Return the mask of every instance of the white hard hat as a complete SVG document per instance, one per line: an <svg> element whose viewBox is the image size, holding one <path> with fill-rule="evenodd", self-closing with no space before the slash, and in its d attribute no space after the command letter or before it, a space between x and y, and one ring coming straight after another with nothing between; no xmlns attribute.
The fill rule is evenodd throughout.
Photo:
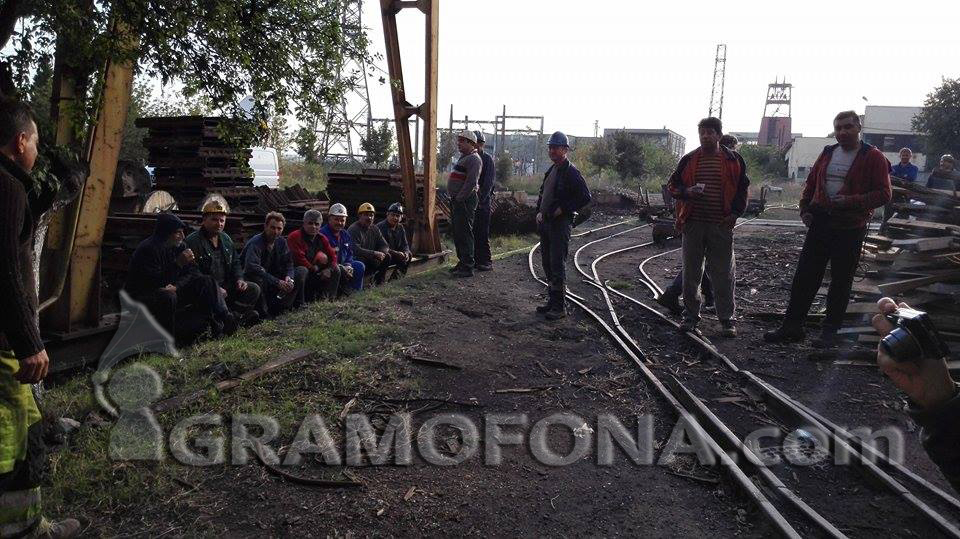
<svg viewBox="0 0 960 539"><path fill-rule="evenodd" d="M458 138L463 138L475 144L477 143L477 138L475 132L470 130L466 130L458 134Z"/></svg>
<svg viewBox="0 0 960 539"><path fill-rule="evenodd" d="M337 203L332 205L329 211L329 216L336 216L347 217L347 210L345 206L341 203Z"/></svg>

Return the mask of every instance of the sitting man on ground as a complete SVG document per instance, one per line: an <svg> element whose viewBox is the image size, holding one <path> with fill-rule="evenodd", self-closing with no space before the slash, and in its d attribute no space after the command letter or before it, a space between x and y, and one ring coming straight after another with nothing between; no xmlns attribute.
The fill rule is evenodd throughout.
<svg viewBox="0 0 960 539"><path fill-rule="evenodd" d="M341 270L340 295L346 295L354 291L362 290L365 271L365 266L363 262L354 258L353 247L353 241L348 231L344 229L347 217L346 207L339 202L331 206L327 224L320 229L320 233L324 235L336 253L336 257Z"/></svg>
<svg viewBox="0 0 960 539"><path fill-rule="evenodd" d="M186 236L185 243L194 254L196 263L201 273L212 277L218 286L220 310L231 310L233 317L239 320L242 325L247 326L255 324L259 319L256 307L260 294L260 286L245 281L239 255L230 236L223 231L226 221L227 211L219 201L210 201L202 209L201 229Z"/></svg>
<svg viewBox="0 0 960 539"><path fill-rule="evenodd" d="M365 264L365 274L374 273L374 283L379 285L383 282L390 265L389 247L379 228L373 225L375 217L375 207L369 203L362 203L358 210L358 220L347 229L354 242L353 248L355 256Z"/></svg>
<svg viewBox="0 0 960 539"><path fill-rule="evenodd" d="M235 320L220 304L217 284L211 276L201 274L195 263L195 254L183 243L185 224L174 214L159 214L153 235L141 242L133 254L130 264L125 288L132 298L144 304L158 323L176 337L178 344L188 344L194 342L210 325L215 335L222 331L229 333L236 329Z"/></svg>
<svg viewBox="0 0 960 539"><path fill-rule="evenodd" d="M261 317L266 318L276 316L289 309L299 307L305 278L305 272L295 272L292 256L286 240L282 235L285 224L285 216L276 212L269 212L266 217L263 232L248 240L241 255L246 279L258 284L262 291L258 307Z"/></svg>
<svg viewBox="0 0 960 539"><path fill-rule="evenodd" d="M413 256L409 246L405 228L401 222L404 214L404 207L399 203L392 203L388 209L386 219L380 221L377 225L388 244L388 252L390 263L396 266L394 276L404 275Z"/></svg>
<svg viewBox="0 0 960 539"><path fill-rule="evenodd" d="M341 273L336 254L326 237L320 233L322 215L319 210L312 209L305 212L302 227L288 235L287 242L297 267L295 271L304 273L305 281L301 302L311 302L320 299L335 301L340 287Z"/></svg>

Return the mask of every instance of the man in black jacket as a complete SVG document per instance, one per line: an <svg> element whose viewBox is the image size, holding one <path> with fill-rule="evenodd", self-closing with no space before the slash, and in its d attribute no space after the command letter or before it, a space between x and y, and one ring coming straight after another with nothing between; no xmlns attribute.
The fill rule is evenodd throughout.
<svg viewBox="0 0 960 539"><path fill-rule="evenodd" d="M960 386L951 377L944 359L925 358L899 362L888 356L881 346L878 350L878 366L909 398L907 411L921 427L921 441L928 454L957 492L960 492ZM887 335L894 327L884 316L895 311L898 306L891 298L883 298L878 303L879 314L875 315L872 322L874 327L881 336ZM909 308L902 302L899 307Z"/></svg>
<svg viewBox="0 0 960 539"><path fill-rule="evenodd" d="M568 253L568 246L575 212L587 205L592 198L580 171L567 158L569 147L567 136L559 131L553 134L548 142L549 155L553 163L546 173L541 187L537 205L537 221L541 244L542 262L548 286L548 303L537 308L537 312L545 314L549 320L555 320L565 317L565 263Z"/></svg>
<svg viewBox="0 0 960 539"><path fill-rule="evenodd" d="M474 233L475 247L474 251L475 263L475 269L479 271L492 271L492 257L489 240L489 234L491 214L491 200L495 179L495 168L494 161L491 155L484 151L485 141L482 131L475 131L477 139L477 150L482 162L482 167L479 179L478 204L475 214L474 225Z"/></svg>
<svg viewBox="0 0 960 539"><path fill-rule="evenodd" d="M213 278L200 272L195 262L194 252L184 244L184 230L186 226L175 214L159 214L154 233L137 247L130 262L125 289L133 299L144 304L158 322L182 343L192 343L211 323L214 334L219 334L224 328L224 322L229 323L228 332L233 330L233 320L227 320L228 312L219 305L217 284Z"/></svg>
<svg viewBox="0 0 960 539"><path fill-rule="evenodd" d="M37 218L50 207L51 197L41 204L35 197L40 189L30 175L38 153L38 133L32 110L24 103L3 98L0 102L0 288L4 295L4 308L0 320L0 537L39 536L64 538L77 536L80 525L74 518L53 523L41 517L40 487L45 466L41 416L34 400L31 385L45 379L50 362L37 323L37 299L33 269L33 249Z"/></svg>

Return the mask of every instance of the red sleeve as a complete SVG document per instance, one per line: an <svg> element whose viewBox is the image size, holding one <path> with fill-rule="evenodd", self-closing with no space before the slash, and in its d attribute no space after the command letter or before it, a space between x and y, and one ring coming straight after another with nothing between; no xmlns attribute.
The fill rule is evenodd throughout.
<svg viewBox="0 0 960 539"><path fill-rule="evenodd" d="M300 230L296 230L288 235L287 242L294 261L295 266L302 267L311 268L312 264L306 259L306 245L302 238Z"/></svg>
<svg viewBox="0 0 960 539"><path fill-rule="evenodd" d="M338 262L337 254L330 244L328 239L324 234L319 234L322 241L322 249L327 255L330 264L333 265L337 264Z"/></svg>
<svg viewBox="0 0 960 539"><path fill-rule="evenodd" d="M892 197L892 190L889 173L890 164L880 152L876 151L871 153L867 172L869 176L867 190L862 194L852 196L855 207L865 210L872 210L876 208L881 207L888 203Z"/></svg>

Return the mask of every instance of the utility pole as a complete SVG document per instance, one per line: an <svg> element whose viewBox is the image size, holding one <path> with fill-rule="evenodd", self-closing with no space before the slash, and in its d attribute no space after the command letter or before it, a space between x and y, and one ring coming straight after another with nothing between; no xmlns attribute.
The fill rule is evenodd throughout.
<svg viewBox="0 0 960 539"><path fill-rule="evenodd" d="M725 72L727 47L726 44L718 44L716 50L715 64L708 116L715 117L722 119L724 90L725 82Z"/></svg>
<svg viewBox="0 0 960 539"><path fill-rule="evenodd" d="M599 136L599 124L598 120L595 120L594 129L594 138L598 138Z"/></svg>

